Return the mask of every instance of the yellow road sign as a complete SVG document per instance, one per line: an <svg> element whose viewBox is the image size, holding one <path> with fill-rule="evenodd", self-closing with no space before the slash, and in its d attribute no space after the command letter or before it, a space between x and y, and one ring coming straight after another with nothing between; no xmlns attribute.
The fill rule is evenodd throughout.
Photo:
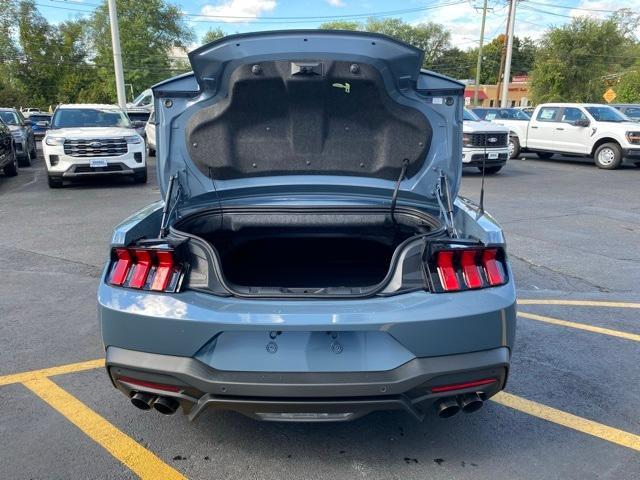
<svg viewBox="0 0 640 480"><path fill-rule="evenodd" d="M611 103L617 96L617 95L613 89L611 88L609 88L603 95L603 97L607 103Z"/></svg>

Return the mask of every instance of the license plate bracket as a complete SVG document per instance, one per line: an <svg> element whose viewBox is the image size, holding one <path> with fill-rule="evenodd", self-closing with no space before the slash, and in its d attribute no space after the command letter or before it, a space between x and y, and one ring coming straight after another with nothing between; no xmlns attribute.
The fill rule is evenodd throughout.
<svg viewBox="0 0 640 480"><path fill-rule="evenodd" d="M488 159L498 159L499 157L499 156L498 152L489 152L488 155Z"/></svg>
<svg viewBox="0 0 640 480"><path fill-rule="evenodd" d="M105 159L93 159L91 160L90 161L90 167L93 168L98 168L107 167L108 165L107 160Z"/></svg>

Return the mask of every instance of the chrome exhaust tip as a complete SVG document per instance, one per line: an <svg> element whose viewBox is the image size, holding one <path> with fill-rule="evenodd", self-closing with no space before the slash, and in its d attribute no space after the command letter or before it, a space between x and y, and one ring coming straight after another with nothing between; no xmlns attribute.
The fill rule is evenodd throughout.
<svg viewBox="0 0 640 480"><path fill-rule="evenodd" d="M153 404L156 399L156 396L147 393L141 392L135 392L131 397L131 403L136 407L142 410L150 410Z"/></svg>

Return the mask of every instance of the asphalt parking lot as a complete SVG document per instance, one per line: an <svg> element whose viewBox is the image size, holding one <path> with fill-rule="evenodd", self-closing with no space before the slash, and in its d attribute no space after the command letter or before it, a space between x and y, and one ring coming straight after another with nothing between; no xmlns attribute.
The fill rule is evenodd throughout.
<svg viewBox="0 0 640 480"><path fill-rule="evenodd" d="M159 198L153 170L146 186L127 181L82 184L59 190L49 190L41 158L14 178L0 177L0 401L0 479L244 478L497 479L640 479L640 367L640 169L631 167L606 172L581 159L539 161L531 156L511 161L500 174L487 178L486 207L504 226L521 302L517 341L507 390L477 413L442 420L432 416L419 424L402 412L377 413L347 424L279 424L255 422L238 414L208 411L192 424L182 415L167 417L135 409L109 383L100 363L102 352L96 315L96 288L113 226L133 211ZM480 174L470 169L463 177L462 195L479 198Z"/></svg>

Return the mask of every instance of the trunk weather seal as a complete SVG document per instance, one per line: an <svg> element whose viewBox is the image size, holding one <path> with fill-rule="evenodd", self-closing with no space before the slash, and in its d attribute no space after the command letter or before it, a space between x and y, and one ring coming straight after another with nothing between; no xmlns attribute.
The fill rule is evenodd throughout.
<svg viewBox="0 0 640 480"><path fill-rule="evenodd" d="M371 287L369 291L363 293L339 294L289 293L276 294L272 292L262 294L258 293L247 293L240 291L227 281L221 269L221 261L219 253L208 241L196 235L179 230L173 226L168 227L173 236L182 237L198 241L199 245L211 256L215 275L221 286L232 296L242 298L279 299L285 298L292 299L342 299L346 300L368 298L379 296L391 279L397 267L399 257L408 244L421 240L424 248L428 238L443 241L451 240L440 236L446 232L446 227L434 223L435 229L427 233L415 235L401 242L394 250L387 272L381 282ZM224 207L229 211L241 211L254 212L258 210L267 210L271 212L294 211L314 211L314 213L336 210L344 213L345 207L287 207L283 208L275 207L268 207L264 209L257 207ZM351 207L357 211L370 211L386 213L390 211L382 207ZM180 221L208 214L217 210L222 214L221 208L211 208L184 218ZM417 212L419 218L423 212L410 208L399 207L403 211ZM211 290L199 288L190 288L195 291L211 294ZM401 293L413 292L420 289L409 289ZM388 293L381 296L388 297L394 293Z"/></svg>

